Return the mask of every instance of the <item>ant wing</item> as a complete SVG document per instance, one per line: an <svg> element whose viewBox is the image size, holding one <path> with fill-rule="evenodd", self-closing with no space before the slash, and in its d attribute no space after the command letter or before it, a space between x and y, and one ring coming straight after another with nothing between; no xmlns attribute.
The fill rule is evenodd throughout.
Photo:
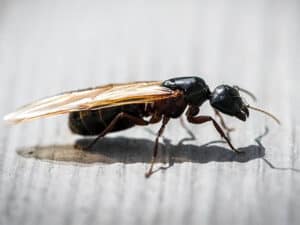
<svg viewBox="0 0 300 225"><path fill-rule="evenodd" d="M40 100L27 105L12 113L4 117L4 120L11 123L17 123L24 122L39 118L79 111L90 110L96 110L109 107L131 104L139 104L152 102L176 96L178 93L165 87L161 86L161 82L133 82L135 83L115 84L111 84L94 88L63 93L58 95Z"/></svg>

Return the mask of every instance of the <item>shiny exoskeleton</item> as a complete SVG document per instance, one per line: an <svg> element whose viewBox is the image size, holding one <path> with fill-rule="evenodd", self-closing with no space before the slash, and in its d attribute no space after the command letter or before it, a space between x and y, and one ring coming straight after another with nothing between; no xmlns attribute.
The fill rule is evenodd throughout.
<svg viewBox="0 0 300 225"><path fill-rule="evenodd" d="M88 147L90 147L100 138L111 132L123 130L138 125L147 125L152 123L156 123L162 120L162 125L158 133L155 144L152 163L149 171L147 174L148 177L152 172L153 163L157 154L158 139L162 134L165 127L170 118L177 118L181 116L187 108L186 117L189 122L199 124L211 121L216 129L234 151L239 152L233 146L230 141L216 121L211 116L196 116L199 112L199 108L205 101L209 100L212 107L216 110L231 116L234 116L244 121L250 115L245 103L242 100L237 89L227 85L219 85L212 93L204 80L198 77L180 77L164 81L161 85L177 92L175 97L170 98L149 103L139 104L132 104L96 110L74 112L70 113L69 120L69 128L75 133L83 135L98 135L94 142ZM222 127L226 129L227 126Z"/></svg>
<svg viewBox="0 0 300 225"><path fill-rule="evenodd" d="M206 84L201 78L193 77L188 78L179 78L168 80L162 83L162 85L168 87L173 90L178 90L179 93L177 97L158 101L151 103L139 104L135 104L120 106L97 110L82 111L70 113L69 120L69 128L75 133L82 135L98 135L120 114L127 114L136 118L143 118L151 116L152 117L147 123L156 123L160 121L163 116L170 118L176 118L180 117L188 105L193 105L198 107L210 96L210 92ZM110 131L111 132L123 130L136 125L135 121L129 119L124 116L117 121L115 125Z"/></svg>

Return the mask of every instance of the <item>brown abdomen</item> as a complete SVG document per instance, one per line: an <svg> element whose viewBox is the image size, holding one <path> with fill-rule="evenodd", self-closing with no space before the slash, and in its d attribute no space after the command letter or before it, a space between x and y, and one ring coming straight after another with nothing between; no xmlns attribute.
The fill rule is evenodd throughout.
<svg viewBox="0 0 300 225"><path fill-rule="evenodd" d="M99 135L112 121L119 113L124 112L129 113L129 114L137 117L141 117L145 116L144 108L144 104L137 104L135 105L128 105L116 107L108 108L100 110L91 110L87 111L73 112L69 114L69 127L73 133L84 135ZM118 131L130 128L130 127L134 126L134 123L125 119L120 119L114 127L111 132Z"/></svg>

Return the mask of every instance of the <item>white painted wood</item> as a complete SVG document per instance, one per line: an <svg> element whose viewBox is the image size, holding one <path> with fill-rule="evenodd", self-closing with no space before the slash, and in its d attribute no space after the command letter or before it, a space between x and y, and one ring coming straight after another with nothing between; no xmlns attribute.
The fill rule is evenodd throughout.
<svg viewBox="0 0 300 225"><path fill-rule="evenodd" d="M13 127L0 124L0 224L77 224L279 224L299 224L300 195L299 126L299 96L298 92L300 67L299 30L299 1L283 1L163 1L140 2L136 1L83 1L75 0L49 1L0 1L0 117L26 102L67 90L81 88L115 82L164 79L181 75L201 75L212 88L221 83L237 84L255 92L259 100L257 104L275 113L283 121L280 127L262 115L253 112L246 124L226 116L227 123L237 128L233 135L233 143L247 152L240 157L228 150L227 146L221 143L204 144L220 139L210 124L189 127L197 139L178 145L181 139L189 137L186 130L182 129L179 121L171 121L164 135L166 143L161 143L161 153L156 169L166 161L174 162L169 169L157 172L149 179L144 178L158 125L138 128L110 135L98 144L96 153L86 153L75 150L70 146L81 137L72 135L68 130L65 116L51 118ZM203 114L213 113L206 103L201 109ZM265 127L269 132L260 140L261 146L254 139L265 133Z"/></svg>

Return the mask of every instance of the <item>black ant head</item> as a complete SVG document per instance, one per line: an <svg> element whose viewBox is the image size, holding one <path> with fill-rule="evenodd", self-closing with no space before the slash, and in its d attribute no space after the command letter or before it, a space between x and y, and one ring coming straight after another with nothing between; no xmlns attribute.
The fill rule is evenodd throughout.
<svg viewBox="0 0 300 225"><path fill-rule="evenodd" d="M244 102L239 93L239 89L235 87L233 87L226 85L221 85L217 87L216 87L214 91L212 93L210 97L210 103L214 108L223 113L232 116L234 116L243 121L245 121L249 115L248 105Z"/></svg>

